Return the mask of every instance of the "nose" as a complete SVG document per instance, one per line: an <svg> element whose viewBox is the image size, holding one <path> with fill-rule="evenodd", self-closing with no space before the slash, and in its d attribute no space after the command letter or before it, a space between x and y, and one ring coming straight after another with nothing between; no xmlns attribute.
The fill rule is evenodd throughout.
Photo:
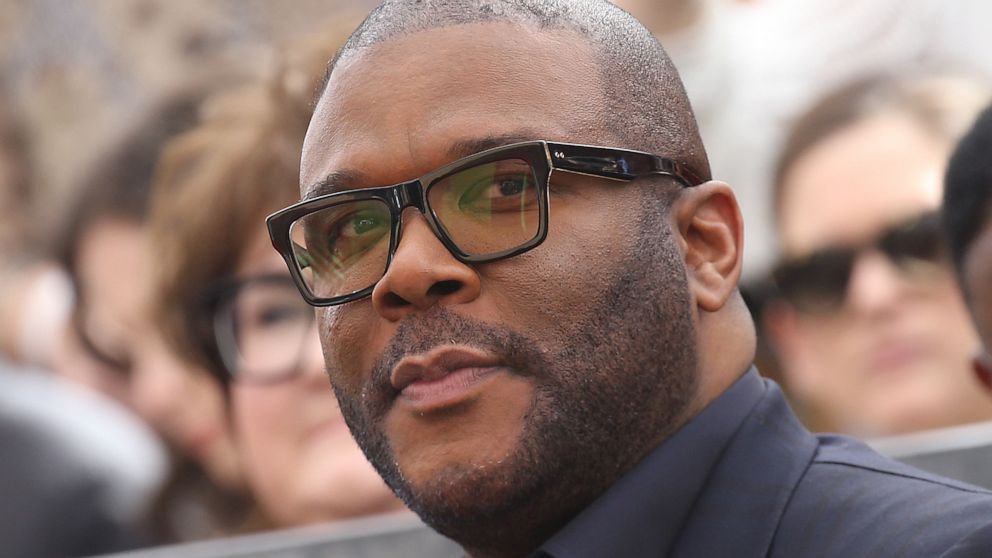
<svg viewBox="0 0 992 558"><path fill-rule="evenodd" d="M481 281L475 269L455 259L433 232L422 214L413 208L408 208L405 212L401 239L388 269L372 292L372 304L378 314L390 321L396 321L413 312L426 310L436 304L461 304L475 299L481 291Z"/></svg>
<svg viewBox="0 0 992 558"><path fill-rule="evenodd" d="M856 258L853 266L846 296L846 305L849 310L864 316L879 316L896 309L906 287L905 281L894 263L877 250L869 250L861 254Z"/></svg>

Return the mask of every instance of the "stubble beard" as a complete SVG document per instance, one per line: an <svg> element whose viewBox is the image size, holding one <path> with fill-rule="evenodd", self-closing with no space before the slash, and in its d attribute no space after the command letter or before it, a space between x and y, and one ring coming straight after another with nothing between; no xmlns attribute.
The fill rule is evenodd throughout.
<svg viewBox="0 0 992 558"><path fill-rule="evenodd" d="M697 388L695 338L684 266L667 225L659 227L655 216L651 225L643 223L633 258L613 268L619 270L586 320L562 326L549 350L542 350L540 343L511 329L470 320L440 306L406 318L376 364L363 393L355 395L338 392L344 418L363 451L394 492L429 525L469 549L493 551L519 540L524 550L531 549L559 529L639 461L683 422ZM445 466L421 486L413 486L403 475L382 427L392 399L384 394L391 368L404 356L453 342L490 351L503 357L512 371L534 382L534 397L525 415L518 445L500 462Z"/></svg>

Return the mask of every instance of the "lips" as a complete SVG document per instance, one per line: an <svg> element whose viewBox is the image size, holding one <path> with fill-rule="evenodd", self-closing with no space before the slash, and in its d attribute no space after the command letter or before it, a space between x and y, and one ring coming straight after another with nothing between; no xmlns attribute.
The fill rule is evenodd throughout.
<svg viewBox="0 0 992 558"><path fill-rule="evenodd" d="M925 343L913 342L907 339L888 341L881 343L872 350L869 361L873 371L877 374L893 373L904 369L918 362L925 355Z"/></svg>
<svg viewBox="0 0 992 558"><path fill-rule="evenodd" d="M459 399L483 380L503 368L501 361L498 357L487 352L466 347L447 347L435 349L423 355L408 356L402 359L391 372L390 380L399 397L422 406L442 406L446 402L453 402Z"/></svg>
<svg viewBox="0 0 992 558"><path fill-rule="evenodd" d="M183 445L187 451L192 457L200 459L204 458L210 451L219 439L223 436L223 432L218 428L211 428L205 427L188 434L183 440Z"/></svg>

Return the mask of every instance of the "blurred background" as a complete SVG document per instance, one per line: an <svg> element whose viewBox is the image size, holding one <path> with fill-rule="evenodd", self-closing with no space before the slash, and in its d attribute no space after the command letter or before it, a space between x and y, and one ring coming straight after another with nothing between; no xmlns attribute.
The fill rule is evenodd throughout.
<svg viewBox="0 0 992 558"><path fill-rule="evenodd" d="M165 2L160 0L100 0L81 2L58 0L4 0L0 5L0 80L9 112L14 113L30 137L33 209L41 219L52 219L62 212L76 178L134 119L164 95L204 79L231 81L272 71L273 49L291 38L312 32L344 12L366 12L376 4L369 0L301 0L297 1L223 0Z"/></svg>
<svg viewBox="0 0 992 558"><path fill-rule="evenodd" d="M311 95L327 60L376 2L369 0L0 0L0 453L0 555L82 555L385 514L405 513L368 471L345 433L331 451L349 465L329 479L308 471L313 448L266 450L300 425L253 424L250 418L312 396L314 409L335 407L321 372L303 372L314 337L306 309L284 300L299 315L286 346L296 360L267 371L250 362L248 341L227 339L218 327L249 294L280 300L280 261L265 274L249 273L272 256L247 239L222 255L199 242L244 227L265 244L261 217L295 200L295 173ZM759 367L782 384L809 427L875 438L992 421L992 396L974 375L972 358L982 351L931 219L939 210L944 167L957 140L992 97L992 3L982 0L617 0L660 38L680 70L698 119L715 176L736 190L746 223L744 290L761 332ZM348 504L279 496L325 490L336 482L347 484ZM197 215L191 208L237 207L222 221ZM296 459L272 464L265 452L282 451ZM280 193L251 205L270 182ZM192 268L204 284L182 280ZM302 486L270 480L304 478Z"/></svg>

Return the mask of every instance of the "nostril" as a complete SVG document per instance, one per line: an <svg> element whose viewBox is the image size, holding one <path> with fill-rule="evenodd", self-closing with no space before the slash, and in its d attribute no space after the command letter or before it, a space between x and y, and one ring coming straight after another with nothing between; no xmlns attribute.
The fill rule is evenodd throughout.
<svg viewBox="0 0 992 558"><path fill-rule="evenodd" d="M463 282L456 280L445 280L443 281L439 281L433 284L428 291L428 295L436 297L442 297L456 292L463 287Z"/></svg>
<svg viewBox="0 0 992 558"><path fill-rule="evenodd" d="M391 307L398 307L407 306L411 303L405 299L397 294L393 292L389 292L384 295L384 303Z"/></svg>

